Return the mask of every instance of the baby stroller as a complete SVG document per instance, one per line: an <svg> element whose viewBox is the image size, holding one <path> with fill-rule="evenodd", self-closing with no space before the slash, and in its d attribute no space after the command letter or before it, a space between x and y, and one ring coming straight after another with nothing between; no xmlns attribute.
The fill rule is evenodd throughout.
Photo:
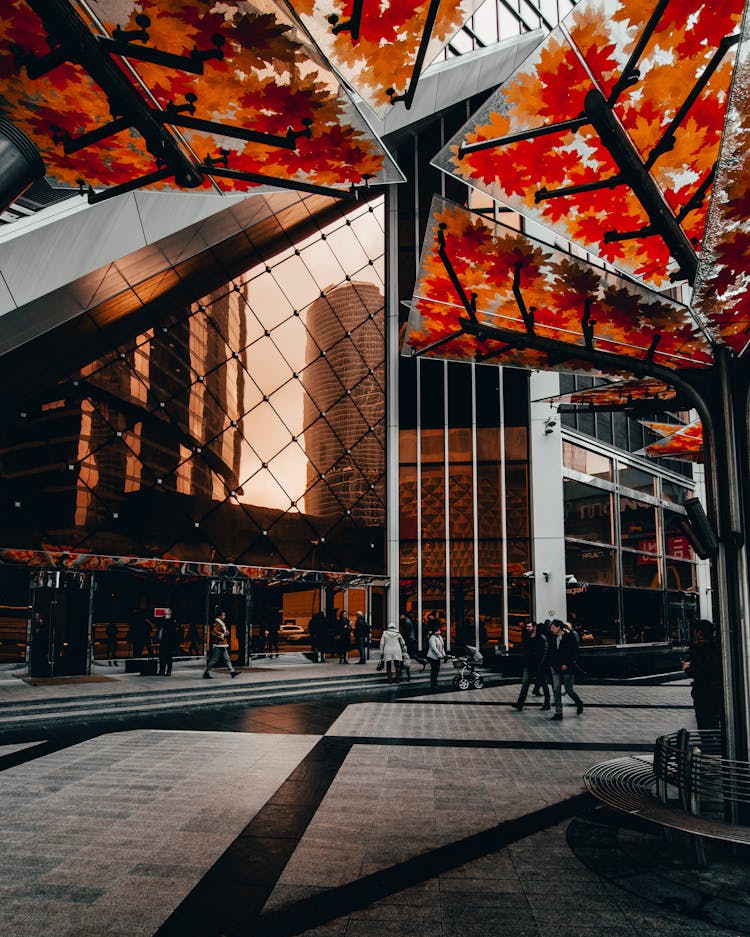
<svg viewBox="0 0 750 937"><path fill-rule="evenodd" d="M460 671L453 679L453 686L457 689L464 690L472 687L477 689L482 688L484 682L482 675L478 673L476 667L483 665L483 659L477 647L468 646L465 657L451 656L452 666Z"/></svg>

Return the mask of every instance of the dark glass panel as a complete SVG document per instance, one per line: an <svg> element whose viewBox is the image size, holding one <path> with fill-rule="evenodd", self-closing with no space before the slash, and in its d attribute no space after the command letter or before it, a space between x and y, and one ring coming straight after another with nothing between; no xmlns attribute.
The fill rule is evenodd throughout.
<svg viewBox="0 0 750 937"><path fill-rule="evenodd" d="M477 458L478 462L500 462L500 436L498 428L477 428L476 434L477 448Z"/></svg>
<svg viewBox="0 0 750 937"><path fill-rule="evenodd" d="M510 368L503 368L503 374L505 422L506 426L528 426L529 376L528 372L522 370Z"/></svg>
<svg viewBox="0 0 750 937"><path fill-rule="evenodd" d="M598 488L565 477L563 481L564 517L565 533L567 537L607 544L614 544L614 537L612 519L612 494Z"/></svg>
<svg viewBox="0 0 750 937"><path fill-rule="evenodd" d="M566 539L565 543L566 561L566 575L575 577L579 587L592 584L609 585L617 585L616 570L616 554L614 550L605 547L579 543Z"/></svg>
<svg viewBox="0 0 750 937"><path fill-rule="evenodd" d="M665 509L663 513L666 535L666 553L670 556L680 559L691 561L695 561L696 557L689 542L686 538L680 524L686 520L685 515L681 515Z"/></svg>
<svg viewBox="0 0 750 937"><path fill-rule="evenodd" d="M660 553L661 549L657 533L655 507L621 495L619 499L620 511L621 541L623 546L649 553Z"/></svg>
<svg viewBox="0 0 750 937"><path fill-rule="evenodd" d="M442 362L436 361L423 360L420 365L421 385L421 425L424 430L430 428L442 428L444 424L444 395L443 366Z"/></svg>
<svg viewBox="0 0 750 937"><path fill-rule="evenodd" d="M625 634L628 638L628 643L637 643L662 642L666 639L662 593L639 589L623 589L623 621Z"/></svg>
<svg viewBox="0 0 750 937"><path fill-rule="evenodd" d="M636 467L624 465L620 465L618 471L618 480L620 485L653 496L655 493L654 487L655 483L655 477L651 474Z"/></svg>
<svg viewBox="0 0 750 937"><path fill-rule="evenodd" d="M651 554L622 551L622 581L624 586L629 586L648 589L659 590L661 587L659 558Z"/></svg>
<svg viewBox="0 0 750 937"><path fill-rule="evenodd" d="M568 619L578 633L582 647L619 644L621 640L619 616L619 605L618 588L588 583L580 583L567 588L567 611Z"/></svg>
<svg viewBox="0 0 750 937"><path fill-rule="evenodd" d="M693 563L679 561L671 558L667 558L666 563L666 587L668 591L683 592L694 592L696 588L696 569Z"/></svg>
<svg viewBox="0 0 750 937"><path fill-rule="evenodd" d="M499 390L500 370L496 365L477 366L475 371L477 406L476 410L477 426L494 428L496 437L500 421L500 401Z"/></svg>

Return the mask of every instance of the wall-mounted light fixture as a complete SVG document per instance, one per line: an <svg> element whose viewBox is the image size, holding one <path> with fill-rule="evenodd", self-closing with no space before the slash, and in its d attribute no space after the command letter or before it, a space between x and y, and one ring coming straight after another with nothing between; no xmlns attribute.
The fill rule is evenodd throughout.
<svg viewBox="0 0 750 937"><path fill-rule="evenodd" d="M557 424L556 420L551 417L547 417L544 422L544 431L547 436L552 433Z"/></svg>

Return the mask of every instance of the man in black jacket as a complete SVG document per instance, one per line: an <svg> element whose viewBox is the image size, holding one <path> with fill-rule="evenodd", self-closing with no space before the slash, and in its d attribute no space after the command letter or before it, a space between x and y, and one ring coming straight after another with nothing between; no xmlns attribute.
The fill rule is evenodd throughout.
<svg viewBox="0 0 750 937"><path fill-rule="evenodd" d="M545 676L545 671L548 665L549 647L546 638L540 631L536 622L528 622L525 627L522 650L524 663L524 667L521 687L518 699L513 708L520 712L523 708L530 684L534 682L541 686L545 700L541 710L550 710L550 698L549 689Z"/></svg>
<svg viewBox="0 0 750 937"><path fill-rule="evenodd" d="M583 702L576 692L574 686L575 665L578 651L578 643L572 633L566 631L563 622L559 620L553 620L550 626L551 638L550 659L555 707L555 714L551 719L557 721L562 720L563 716L562 695L561 691L564 684L566 694L576 704L578 716L582 713L584 706Z"/></svg>
<svg viewBox="0 0 750 937"><path fill-rule="evenodd" d="M691 692L698 729L720 729L723 709L722 667L720 650L714 639L714 626L709 620L699 620L694 628L694 641L690 647L688 660L683 660L682 668L686 675L693 679Z"/></svg>

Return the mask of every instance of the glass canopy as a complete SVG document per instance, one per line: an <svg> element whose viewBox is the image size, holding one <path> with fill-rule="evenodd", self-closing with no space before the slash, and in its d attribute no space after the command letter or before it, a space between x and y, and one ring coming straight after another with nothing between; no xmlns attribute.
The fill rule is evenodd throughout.
<svg viewBox="0 0 750 937"><path fill-rule="evenodd" d="M652 458L662 458L666 457L690 461L703 462L703 429L700 420L696 420L686 425L680 425L648 421L642 420L643 425L663 438L645 447L644 454Z"/></svg>
<svg viewBox="0 0 750 937"><path fill-rule="evenodd" d="M374 110L381 115L393 104L403 100L408 108L411 103L421 67L430 63L484 0L464 0L448 3L437 0L385 0L375 3L364 0L290 0L292 6L328 60Z"/></svg>
<svg viewBox="0 0 750 937"><path fill-rule="evenodd" d="M544 398L536 402L548 402L560 405L576 405L602 411L629 409L645 404L652 410L655 405L676 408L677 392L675 388L656 378L632 378Z"/></svg>
<svg viewBox="0 0 750 937"><path fill-rule="evenodd" d="M0 37L13 54L4 56L0 112L33 140L46 162L49 181L62 185L124 190L146 186L245 191L263 183L340 190L365 184L402 181L401 173L351 101L341 83L282 2L185 2L178 0L104 0L94 4L64 0L9 0L0 12Z"/></svg>
<svg viewBox="0 0 750 937"><path fill-rule="evenodd" d="M693 0L675 3L626 0L583 0L437 155L435 165L637 277L659 287L676 278L694 282L705 225L707 199L713 181L737 47L744 0L725 0L720 5Z"/></svg>
<svg viewBox="0 0 750 937"><path fill-rule="evenodd" d="M434 197L406 334L406 343L413 353L511 363L507 355L520 354L526 367L539 366L530 361L525 339L548 339L559 343L563 353L557 362L551 354L544 355L546 367L564 366L565 370L579 369L575 348L595 350L627 358L641 358L673 369L702 368L712 364L710 344L686 307L623 278L535 240L441 198Z"/></svg>

